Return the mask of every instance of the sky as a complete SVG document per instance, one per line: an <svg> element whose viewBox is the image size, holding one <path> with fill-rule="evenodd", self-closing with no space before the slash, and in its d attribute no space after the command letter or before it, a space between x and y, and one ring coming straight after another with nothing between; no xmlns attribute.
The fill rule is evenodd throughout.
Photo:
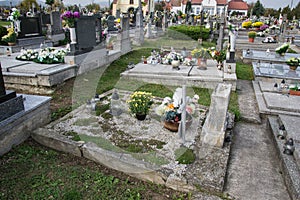
<svg viewBox="0 0 300 200"><path fill-rule="evenodd" d="M260 1L263 5L266 8L270 8L279 9L280 7L283 8L289 5L291 8L291 3L293 3L293 7L294 7L298 4L300 0L260 0ZM80 4L83 6L87 4L89 4L93 2L95 3L106 2L105 6L106 5L108 5L109 0L64 0L62 1L66 4ZM255 2L258 0L243 0L246 1L248 3ZM112 0L109 1L112 2ZM103 3L100 4L103 5Z"/></svg>

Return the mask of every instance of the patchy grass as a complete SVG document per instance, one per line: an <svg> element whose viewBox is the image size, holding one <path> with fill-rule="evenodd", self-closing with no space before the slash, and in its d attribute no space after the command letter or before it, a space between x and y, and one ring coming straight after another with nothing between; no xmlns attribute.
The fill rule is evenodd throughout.
<svg viewBox="0 0 300 200"><path fill-rule="evenodd" d="M238 79L247 80L254 80L254 78L253 69L251 65L242 63L243 62L237 62L236 67L236 74Z"/></svg>
<svg viewBox="0 0 300 200"><path fill-rule="evenodd" d="M73 123L75 124L73 125L80 126L88 126L93 124L97 122L98 122L97 118L93 118L95 117L91 118L85 118L79 119Z"/></svg>
<svg viewBox="0 0 300 200"><path fill-rule="evenodd" d="M230 97L229 105L228 108L229 112L233 113L235 116L235 121L239 121L241 116L238 104L238 97L237 92L231 92Z"/></svg>
<svg viewBox="0 0 300 200"><path fill-rule="evenodd" d="M189 195L185 193L177 192L162 186L138 180L115 170L109 169L92 161L49 149L41 146L30 139L0 158L0 199L84 199L116 199L120 200L137 199L153 199L158 197L163 200L172 199L188 199Z"/></svg>
<svg viewBox="0 0 300 200"><path fill-rule="evenodd" d="M193 150L185 147L180 147L180 148L175 150L176 161L177 161L181 164L190 164L194 162L196 158L195 154L194 154Z"/></svg>

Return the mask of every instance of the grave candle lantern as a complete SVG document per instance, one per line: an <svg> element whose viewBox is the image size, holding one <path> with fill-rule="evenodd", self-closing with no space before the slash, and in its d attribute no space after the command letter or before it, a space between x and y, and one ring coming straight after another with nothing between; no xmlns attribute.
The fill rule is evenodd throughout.
<svg viewBox="0 0 300 200"><path fill-rule="evenodd" d="M111 97L110 110L110 114L112 114L114 116L118 116L122 114L122 108L121 101L119 97L119 95L117 91L118 90L114 90L114 91Z"/></svg>
<svg viewBox="0 0 300 200"><path fill-rule="evenodd" d="M294 143L292 138L291 138L285 143L284 148L284 149L283 153L289 155L293 155L294 149L295 151Z"/></svg>

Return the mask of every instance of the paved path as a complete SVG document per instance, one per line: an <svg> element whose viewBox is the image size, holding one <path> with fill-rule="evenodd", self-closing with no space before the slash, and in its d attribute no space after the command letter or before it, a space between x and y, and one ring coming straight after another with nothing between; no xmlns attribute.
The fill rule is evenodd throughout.
<svg viewBox="0 0 300 200"><path fill-rule="evenodd" d="M231 157L229 161L228 176L225 191L237 199L242 200L288 200L290 199L283 181L279 166L279 161L275 154L275 149L266 126L266 120L262 120L260 124L255 120L256 123L250 122L245 122L260 118L258 112L253 108L257 107L256 102L253 98L254 96L251 81L241 81L239 80L237 84L241 90L237 90L239 97L239 104L242 103L246 104L241 106L241 114L245 120L249 117L248 120L237 123L234 129L234 137L232 147Z"/></svg>

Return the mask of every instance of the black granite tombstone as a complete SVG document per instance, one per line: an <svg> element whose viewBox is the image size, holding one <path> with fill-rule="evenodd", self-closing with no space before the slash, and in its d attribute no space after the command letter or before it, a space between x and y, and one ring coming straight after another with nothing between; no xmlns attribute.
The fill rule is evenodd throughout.
<svg viewBox="0 0 300 200"><path fill-rule="evenodd" d="M80 50L78 51L92 49L95 45L96 47L96 27L95 29L96 24L96 20L94 16L82 16L77 20L75 24L76 30L76 40L77 38L76 50Z"/></svg>
<svg viewBox="0 0 300 200"><path fill-rule="evenodd" d="M18 34L18 38L26 38L30 37L41 36L42 34L42 30L41 21L39 17L21 17L21 31L19 35Z"/></svg>

